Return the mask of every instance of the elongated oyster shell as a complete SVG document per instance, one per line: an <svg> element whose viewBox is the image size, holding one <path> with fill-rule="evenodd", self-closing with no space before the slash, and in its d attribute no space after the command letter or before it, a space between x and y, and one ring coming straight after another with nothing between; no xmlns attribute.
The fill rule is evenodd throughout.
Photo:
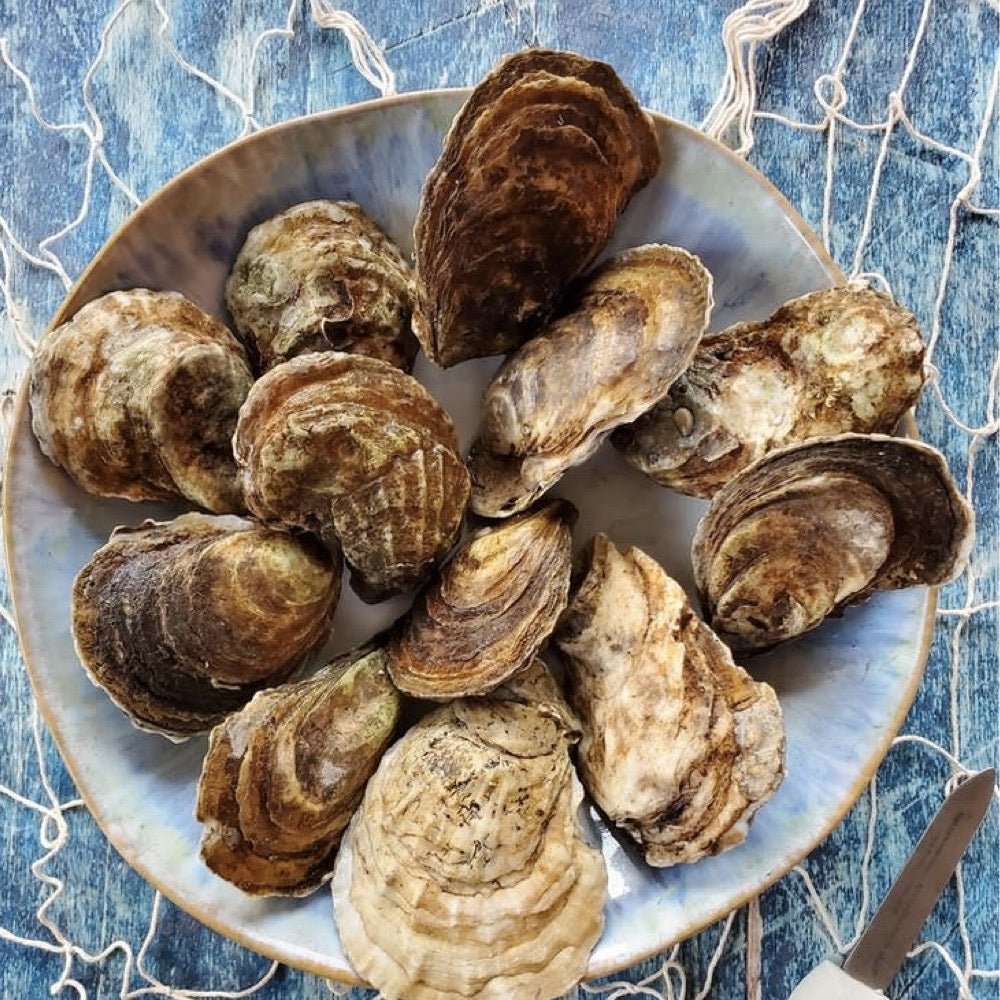
<svg viewBox="0 0 1000 1000"><path fill-rule="evenodd" d="M549 318L571 281L597 258L630 198L655 175L661 158L651 123L610 65L567 52L533 49L507 56L475 88L448 131L441 156L425 181L414 231L417 278L414 329L427 355L441 366L511 350L533 335Z"/></svg>
<svg viewBox="0 0 1000 1000"><path fill-rule="evenodd" d="M788 302L765 321L738 324L704 338L689 367L676 380L665 397L632 425L618 429L611 439L631 463L663 485L697 496L710 497L740 470L773 449L802 440L848 432L890 432L917 400L923 384L923 345L914 315L871 287L843 286L813 292Z"/></svg>
<svg viewBox="0 0 1000 1000"><path fill-rule="evenodd" d="M563 993L585 973L588 955L602 928L607 875L601 853L585 841L578 816L583 794L570 762L568 749L573 723L543 665L538 663L509 688L501 686L488 697L458 700L437 709L414 726L385 754L344 837L335 863L333 886L335 917L345 951L354 968L389 1000L549 998Z"/></svg>
<svg viewBox="0 0 1000 1000"><path fill-rule="evenodd" d="M486 516L506 516L525 508L557 481L568 468L587 459L615 427L631 421L659 400L690 360L707 325L712 303L712 277L697 258L680 248L652 244L628 250L608 260L583 282L569 311L509 357L485 391L481 431L468 459L473 482L472 509Z"/></svg>
<svg viewBox="0 0 1000 1000"><path fill-rule="evenodd" d="M340 560L312 540L237 517L187 513L167 523L147 522L137 528L119 528L78 574L72 592L72 630L78 654L88 674L139 727L178 739L209 729L225 715L246 703L258 689L283 681L326 636L340 594Z"/></svg>
<svg viewBox="0 0 1000 1000"><path fill-rule="evenodd" d="M924 443L881 435L850 434L804 442L773 452L738 474L715 496L695 532L691 551L695 577L711 626L734 648L764 648L809 630L846 606L867 599L874 591L947 583L964 569L973 540L973 513L952 479L942 454Z"/></svg>
<svg viewBox="0 0 1000 1000"><path fill-rule="evenodd" d="M110 293L83 306L72 319L46 334L31 359L29 395L33 430L44 453L90 493L136 500L161 499L181 496L219 514L244 510L230 444L238 410L253 380L246 354L234 336L220 323L178 293L135 289Z"/></svg>
<svg viewBox="0 0 1000 1000"><path fill-rule="evenodd" d="M419 346L410 326L413 273L395 245L366 213L354 202L317 200L298 204L256 226L249 233L226 284L226 301L238 332L256 350L262 370L297 355L326 349L373 356L408 371L412 366Z"/></svg>
<svg viewBox="0 0 1000 1000"><path fill-rule="evenodd" d="M240 413L234 444L248 506L259 517L313 530L332 545L342 545L345 558L352 569L352 585L364 600L376 601L425 580L458 537L469 493L469 483L450 418L415 378L380 360L337 352L305 354L273 368L255 383Z"/></svg>
<svg viewBox="0 0 1000 1000"><path fill-rule="evenodd" d="M441 571L437 579L420 595L402 628L387 648L388 668L396 685L411 696L436 699L483 694L528 666L545 643L567 601L571 571L572 543L570 524L575 512L565 501L557 501L497 526L483 528L466 539Z"/></svg>
<svg viewBox="0 0 1000 1000"><path fill-rule="evenodd" d="M780 708L774 690L734 663L727 647L694 614L681 587L650 557L635 547L621 552L600 534L590 544L587 568L553 637L566 662L568 698L581 719L583 734L577 753L584 785L611 821L628 832L642 848L649 865L668 866L719 853L745 841L752 817L778 787L784 774L784 735Z"/></svg>
<svg viewBox="0 0 1000 1000"><path fill-rule="evenodd" d="M381 650L356 651L338 658L306 680L260 691L242 710L227 717L213 729L198 786L196 816L204 825L200 846L202 858L214 872L252 895L307 895L329 877L341 835L362 796L364 786L389 743L399 716L401 699L387 675Z"/></svg>

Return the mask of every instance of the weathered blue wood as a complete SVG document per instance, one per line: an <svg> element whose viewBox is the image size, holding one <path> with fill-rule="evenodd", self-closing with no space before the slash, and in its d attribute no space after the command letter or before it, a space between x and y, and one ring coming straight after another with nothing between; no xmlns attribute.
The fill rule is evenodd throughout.
<svg viewBox="0 0 1000 1000"><path fill-rule="evenodd" d="M343 38L309 23L306 3L296 7L294 38L272 37L251 67L250 47L261 30L284 25L288 5L276 0L180 0L162 5L170 21L148 0L121 7L110 0L66 0L58 5L1 0L0 27L12 60L32 79L42 115L54 123L91 122L83 97L84 78L108 17L121 8L90 90L104 130L103 150L125 184L142 199L187 165L240 134L245 122L240 108L176 63L158 30L188 59L249 103L260 125L376 96L355 70ZM611 61L646 105L697 125L712 104L725 67L720 28L735 2L538 0L386 2L359 0L350 8L385 47L400 90L475 83L502 53L533 42L578 50ZM930 331L949 203L969 176L962 161L927 148L898 128L886 160L873 231L862 258L864 269L879 270ZM904 103L917 129L964 149L975 141L997 52L998 13L986 0L935 1ZM74 219L81 206L88 141L82 132L50 134L30 117L23 84L0 64L0 213L24 246L38 254L40 241ZM962 420L980 426L998 335L996 219L973 218L963 209L960 243L944 309L938 363L944 397ZM903 730L952 746L950 638L962 628L956 750L970 768L997 764L998 617L995 610L940 622L925 679ZM49 913L71 939L93 952L120 935L137 950L147 929L153 892L111 849L85 809L67 813L72 848L45 869L71 884ZM848 35L855 4L821 0L758 56L762 107L811 122L822 116L811 90L817 67L832 68ZM948 763L921 745L894 746L878 773L877 846L871 869L873 900L879 900L937 803ZM151 973L178 988L232 990L248 987L269 963L212 933L166 902L146 963ZM858 43L846 67L847 113L863 122L883 119L888 81L898 81L924 5L914 0L868 3ZM793 873L763 895L764 939L763 1000L781 1000L810 966L833 950L799 877ZM44 854L36 814L0 796L4 876L0 893L0 926L27 937L49 939L34 913L49 891L30 874L30 863ZM851 938L862 895L860 864L871 804L865 795L841 826L804 862L843 938ZM823 204L825 141L764 120L751 159L818 228ZM13 635L0 624L0 685L5 720L0 728L0 781L31 798L42 795L31 727L31 695ZM832 251L846 269L853 261L881 136L841 130L832 211ZM965 910L979 966L997 970L1000 915L996 809L968 855ZM982 445L973 487L979 525L976 602L998 599L998 442L995 434ZM52 247L73 277L131 209L131 202L97 168L86 216ZM61 958L0 940L0 996L14 1000L44 996L61 971ZM12 254L7 284L31 331L38 333L65 293L60 279ZM931 953L910 962L889 995L926 1000L958 995L954 980L939 957ZM917 412L922 436L945 450L957 476L964 480L967 438L956 431L931 393ZM721 956L710 997L744 997L745 913L739 913ZM119 997L126 963L120 953L95 966L76 961L73 972L92 998ZM317 978L283 968L259 997L316 1000L330 995ZM682 945L679 957L696 989L702 983L722 930L716 925ZM11 336L10 317L0 312L0 389L15 387L25 364ZM954 935L959 903L952 887L933 914L926 933L959 953ZM977 202L996 207L1000 199L995 116ZM42 758L58 797L73 798L72 785L45 731ZM964 581L941 592L943 608L965 604ZM997 980L976 980L976 1000L1000 996ZM638 980L660 966L654 959L614 979Z"/></svg>

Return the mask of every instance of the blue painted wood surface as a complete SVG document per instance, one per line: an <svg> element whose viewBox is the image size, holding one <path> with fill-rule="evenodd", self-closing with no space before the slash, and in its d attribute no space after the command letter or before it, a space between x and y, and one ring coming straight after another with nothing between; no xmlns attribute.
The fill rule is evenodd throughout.
<svg viewBox="0 0 1000 1000"><path fill-rule="evenodd" d="M306 3L294 7L293 37L269 36L251 65L252 42L264 29L284 26L288 4L274 0L180 0L170 3L69 0L47 9L23 0L1 0L0 29L9 59L30 77L40 114L51 123L85 123L94 135L99 127L84 102L85 87L99 116L102 150L123 184L142 199L187 165L240 134L245 120L237 104L178 63L175 52L249 103L260 125L376 96L356 71L342 35L312 25ZM359 0L349 8L384 46L400 91L475 83L502 53L534 42L576 50L611 61L645 105L697 125L711 106L725 71L721 24L735 4L719 0L537 1L414 0L406 4ZM846 70L847 114L863 122L883 119L888 95L900 83L915 32L923 35L903 103L916 130L965 151L977 143L997 54L998 9L984 0L885 0L867 5ZM44 239L75 219L83 204L89 140L83 129L47 131L31 116L25 84L0 63L0 214L11 230L0 237L10 259L0 272L10 296L0 304L0 388L14 389L25 366L13 335L11 305L36 336L65 293L60 278L12 251L11 236L34 255L45 257ZM885 274L898 296L931 331L951 201L969 178L966 163L897 129L889 146L862 267ZM997 764L998 618L995 605L973 616L940 618L927 674L902 731L941 743L971 769ZM937 364L943 397L961 420L976 427L988 422L987 401L998 338L997 219L962 208L958 211L957 250L943 302ZM121 936L137 951L148 926L153 891L114 854L84 809L68 813L71 846L45 868L69 884L49 913L74 941L94 953ZM761 108L811 122L822 118L812 81L836 64L856 11L854 3L822 0L757 55ZM877 774L877 843L870 868L872 899L879 900L940 799L948 760L919 743L895 745ZM209 932L166 902L146 968L177 988L231 990L248 987L270 963ZM777 1000L833 946L799 876L793 873L763 894L763 1000ZM5 871L0 898L0 927L24 937L51 940L34 913L50 891L31 874L31 862L45 854L36 813L0 795L0 824ZM819 229L823 208L826 137L759 120L751 159ZM861 867L872 801L865 795L836 832L804 862L842 939L851 938L862 897ZM35 799L42 796L32 731L30 693L14 635L2 625L0 783ZM882 133L839 130L830 245L842 267L852 264ZM962 580L941 592L942 608L998 600L998 441L995 432L981 441L971 485L979 519L973 595ZM964 906L976 967L997 970L1000 914L996 808L967 859ZM82 221L50 247L73 278L133 206L98 166ZM0 939L0 996L17 1000L45 996L62 969L62 958ZM908 961L889 996L932 1000L959 995L955 979L939 955L930 950ZM922 436L944 449L960 482L965 482L969 442L929 391L917 414ZM710 998L745 997L746 912L738 913L715 972ZM127 965L121 951L98 964L75 961L72 972L92 998L119 997ZM683 944L680 953L693 997L700 989L723 929L717 925ZM960 902L953 884L936 908L924 933L963 960L956 933ZM973 201L996 208L1000 199L996 110L984 141L983 178ZM283 967L259 997L329 997L322 981ZM42 731L43 761L57 796L69 800L75 793L50 739ZM972 980L974 998L1000 997L997 978ZM660 967L655 959L616 978L636 982ZM105 55L86 81L108 20ZM951 672L953 641L961 659L957 680Z"/></svg>

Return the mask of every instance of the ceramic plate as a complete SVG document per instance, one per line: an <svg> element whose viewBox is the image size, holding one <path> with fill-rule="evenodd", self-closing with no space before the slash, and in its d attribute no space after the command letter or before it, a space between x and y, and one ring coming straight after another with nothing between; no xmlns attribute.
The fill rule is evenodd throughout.
<svg viewBox="0 0 1000 1000"><path fill-rule="evenodd" d="M304 900L251 900L209 872L198 859L199 828L192 813L205 738L179 746L134 729L82 672L68 628L71 580L117 524L173 514L181 508L103 500L83 493L41 455L32 436L23 392L9 458L5 503L8 558L23 649L39 703L81 793L115 848L170 899L213 928L267 955L333 979L353 979L334 928L328 890ZM790 868L826 835L855 801L885 752L914 696L926 656L934 597L925 589L879 595L798 641L746 663L753 673L776 686L787 723L787 780L755 820L747 843L721 856L668 870L650 870L590 815L608 863L610 891L605 930L591 957L590 975L614 972L705 926L758 893ZM293 203L318 197L357 200L408 253L420 189L464 92L444 91L401 96L286 123L241 140L184 172L136 211L97 256L53 320L59 323L102 292L136 286L175 289L222 317L224 279L249 227ZM686 126L655 116L664 159L658 176L634 199L620 223L608 252L650 241L674 242L698 254L715 276L714 328L765 315L790 297L837 281L837 269L793 209L769 183L728 151ZM606 449L564 479L557 492L574 500L582 513L575 532L578 544L602 529L620 545L635 544L649 552L691 591L689 540L703 504L659 489ZM453 415L466 445L475 429L479 396L497 360L473 361L441 374L421 358L416 373ZM370 609L345 589L328 652L347 648L389 622L406 606L405 598Z"/></svg>

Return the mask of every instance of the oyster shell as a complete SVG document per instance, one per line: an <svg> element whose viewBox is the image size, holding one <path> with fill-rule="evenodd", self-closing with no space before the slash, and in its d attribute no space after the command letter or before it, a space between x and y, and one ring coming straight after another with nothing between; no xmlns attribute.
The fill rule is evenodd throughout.
<svg viewBox="0 0 1000 1000"><path fill-rule="evenodd" d="M220 323L178 293L135 289L108 293L82 307L73 318L46 334L31 359L29 391L33 430L44 453L90 493L133 500L163 499L181 496L219 514L244 510L230 443L238 412L253 380L246 353L235 337Z"/></svg>
<svg viewBox="0 0 1000 1000"><path fill-rule="evenodd" d="M480 433L468 458L473 485L471 506L479 515L503 517L525 508L557 481L568 468L587 459L615 427L633 420L660 399L689 361L707 324L712 304L712 277L696 257L681 249L664 245L648 245L628 250L607 261L584 280L568 311L506 360L485 391Z"/></svg>
<svg viewBox="0 0 1000 1000"><path fill-rule="evenodd" d="M230 515L214 516L189 512L169 522L146 522L137 528L118 528L75 578L72 595L72 629L77 651L88 674L140 728L178 739L209 729L228 713L244 705L258 689L284 681L314 647L326 638L340 592L340 560L313 540Z"/></svg>
<svg viewBox="0 0 1000 1000"><path fill-rule="evenodd" d="M375 601L409 588L428 576L458 537L468 497L469 483L450 418L416 379L380 360L337 352L305 354L274 367L255 383L240 413L234 444L248 506L257 516L314 531L335 548L339 543L352 570L352 586L364 600Z"/></svg>
<svg viewBox="0 0 1000 1000"><path fill-rule="evenodd" d="M589 548L586 570L552 639L566 661L568 699L581 719L583 734L577 753L584 785L610 820L640 844L649 865L668 866L719 853L745 841L751 818L778 787L784 774L784 735L780 708L774 690L735 664L727 647L694 614L681 587L650 557L635 547L622 553L603 535L596 536Z"/></svg>
<svg viewBox="0 0 1000 1000"><path fill-rule="evenodd" d="M572 721L543 665L537 662L510 687L500 686L489 697L460 700L441 706L410 729L383 757L346 832L335 863L333 885L335 915L341 940L352 966L388 1000L405 996L409 1000L548 998L561 994L585 974L588 955L602 928L607 878L603 858L584 838L578 816L583 793L569 760Z"/></svg>
<svg viewBox="0 0 1000 1000"><path fill-rule="evenodd" d="M924 443L881 435L847 434L793 445L769 454L735 476L714 498L696 530L691 550L695 577L711 626L735 648L765 648L809 630L850 604L861 602L878 590L946 583L965 567L973 538L973 513L952 479L942 454Z"/></svg>
<svg viewBox="0 0 1000 1000"><path fill-rule="evenodd" d="M319 200L298 204L254 227L249 233L226 283L226 301L239 335L256 350L262 371L299 354L325 350L358 353L383 360L407 371L412 367L419 345L410 327L413 273L397 247L357 203Z"/></svg>
<svg viewBox="0 0 1000 1000"><path fill-rule="evenodd" d="M765 321L738 324L704 338L686 371L673 383L665 397L633 424L616 431L612 440L630 462L661 484L688 494L709 498L737 472L771 450L802 440L848 432L892 432L900 418L915 404L923 384L924 346L913 314L873 288L845 285L816 291L787 302Z"/></svg>
<svg viewBox="0 0 1000 1000"><path fill-rule="evenodd" d="M476 87L450 127L439 159L425 181L414 230L417 284L413 327L428 357L446 367L467 359L507 352L527 340L547 321L572 280L594 262L631 197L655 175L661 161L655 133L635 99L609 65L567 52L532 49L506 56Z"/></svg>
<svg viewBox="0 0 1000 1000"><path fill-rule="evenodd" d="M529 665L546 641L568 598L572 552L570 523L576 512L565 501L556 501L500 525L483 528L465 539L436 579L421 595L387 649L388 668L396 685L407 694L432 699L484 694Z"/></svg>
<svg viewBox="0 0 1000 1000"><path fill-rule="evenodd" d="M361 798L365 784L390 741L399 716L401 699L388 677L381 650L362 649L336 659L307 680L259 691L245 707L213 728L197 791L196 818L204 824L200 847L202 857L211 870L251 895L307 895L329 877L341 835Z"/></svg>

